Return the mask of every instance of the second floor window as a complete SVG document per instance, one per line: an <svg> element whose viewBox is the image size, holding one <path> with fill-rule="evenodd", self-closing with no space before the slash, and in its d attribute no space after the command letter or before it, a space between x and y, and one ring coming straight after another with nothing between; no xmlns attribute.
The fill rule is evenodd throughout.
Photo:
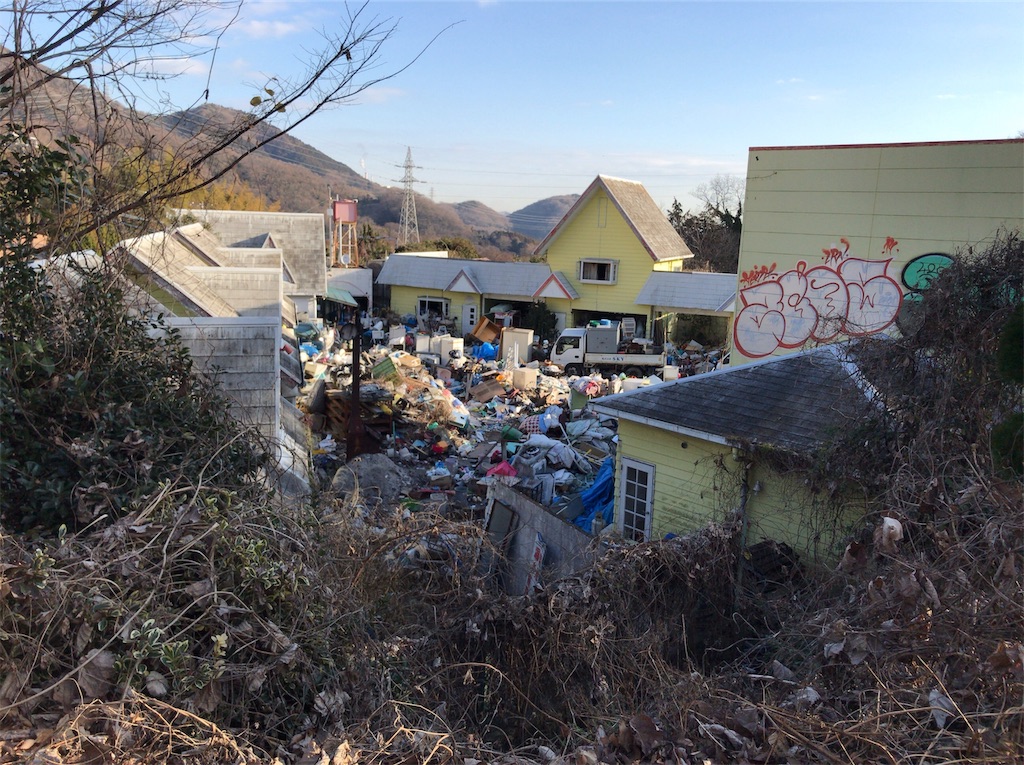
<svg viewBox="0 0 1024 765"><path fill-rule="evenodd" d="M617 261L613 260L597 259L586 259L579 261L578 278L580 282L611 284L617 283Z"/></svg>

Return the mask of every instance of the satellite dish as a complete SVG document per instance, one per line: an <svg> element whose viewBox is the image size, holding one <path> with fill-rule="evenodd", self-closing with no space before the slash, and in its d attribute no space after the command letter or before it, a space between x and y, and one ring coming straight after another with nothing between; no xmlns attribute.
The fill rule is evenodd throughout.
<svg viewBox="0 0 1024 765"><path fill-rule="evenodd" d="M346 266L350 265L352 259L350 254L346 253L341 256L341 263Z"/></svg>

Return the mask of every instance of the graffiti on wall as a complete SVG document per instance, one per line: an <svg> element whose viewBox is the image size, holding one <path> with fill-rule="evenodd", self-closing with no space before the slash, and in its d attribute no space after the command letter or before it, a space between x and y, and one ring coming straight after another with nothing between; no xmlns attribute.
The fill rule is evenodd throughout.
<svg viewBox="0 0 1024 765"><path fill-rule="evenodd" d="M758 266L740 275L741 308L734 321L734 341L738 350L747 357L758 358L770 355L780 349L793 349L812 343L830 342L842 336L859 337L881 332L896 322L904 297L904 288L890 273L893 256L899 252L899 241L887 236L880 260L852 257L850 242L843 237L839 244L822 249L822 264L810 266L803 259L792 269L779 274L776 264ZM951 260L945 254L933 253L913 259L906 264L901 275L909 296L917 296Z"/></svg>

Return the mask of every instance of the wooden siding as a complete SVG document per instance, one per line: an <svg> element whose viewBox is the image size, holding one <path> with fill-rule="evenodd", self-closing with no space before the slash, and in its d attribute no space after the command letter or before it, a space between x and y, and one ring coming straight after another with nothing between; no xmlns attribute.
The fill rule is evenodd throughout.
<svg viewBox="0 0 1024 765"><path fill-rule="evenodd" d="M729 447L627 420L620 420L616 481L620 483L621 457L627 457L655 466L652 538L661 538L670 533L682 534L697 530L711 522L721 522L740 506L740 485L744 463L737 461ZM852 494L833 500L823 494L812 494L799 476L781 476L754 462L749 472L746 508L749 521L747 544L769 539L789 544L807 560L833 563L855 527L867 510L866 502ZM621 508L617 497L616 522L620 520Z"/></svg>
<svg viewBox="0 0 1024 765"><path fill-rule="evenodd" d="M698 529L710 522L723 520L738 498L738 474L729 448L626 420L619 420L617 483L622 456L655 465L655 478L652 529L652 538L659 538L669 533L684 533ZM616 506L616 518L618 522L622 507ZM683 442L687 443L687 448L680 447Z"/></svg>
<svg viewBox="0 0 1024 765"><path fill-rule="evenodd" d="M748 476L749 493L747 505L749 522L748 540L751 544L767 538L787 543L800 553L805 560L834 564L868 509L866 502L852 491L842 496L830 497L827 492L810 492L799 474L781 475L755 463Z"/></svg>
<svg viewBox="0 0 1024 765"><path fill-rule="evenodd" d="M213 375L232 402L235 416L245 424L257 427L266 437L276 439L278 435L280 391L280 371L279 350L281 338L280 317L268 318L222 319L218 318L170 319L169 325L178 329L182 342L189 350L197 368Z"/></svg>
<svg viewBox="0 0 1024 765"><path fill-rule="evenodd" d="M796 269L828 265L834 268L847 257L873 261L871 277L884 271L904 295L910 287L901 280L903 268L912 258L931 253L951 254L963 246L984 244L1001 228L1024 229L1024 140L1003 141L842 147L754 148L749 151L739 272L742 290L742 274L765 266L780 276ZM742 299L738 299L733 333L742 340ZM732 364L749 362L740 342L732 356ZM834 248L847 253L839 259L826 257L822 250ZM776 354L791 352L778 347Z"/></svg>
<svg viewBox="0 0 1024 765"><path fill-rule="evenodd" d="M645 313L634 302L653 268L653 260L603 189L597 191L553 242L547 253L547 261L552 271L562 271L579 294L579 298L572 301L572 309L584 311L606 311L610 313ZM616 284L600 285L578 281L578 262L586 259L609 259L618 261Z"/></svg>

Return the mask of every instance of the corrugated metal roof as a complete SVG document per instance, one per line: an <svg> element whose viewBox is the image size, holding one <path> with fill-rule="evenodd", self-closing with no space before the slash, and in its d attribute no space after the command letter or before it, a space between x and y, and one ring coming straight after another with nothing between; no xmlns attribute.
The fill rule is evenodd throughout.
<svg viewBox="0 0 1024 765"><path fill-rule="evenodd" d="M598 190L603 189L623 216L653 260L657 262L694 257L692 252L641 183L599 174L597 177L535 250L535 254L543 254L571 220L579 213Z"/></svg>
<svg viewBox="0 0 1024 765"><path fill-rule="evenodd" d="M499 262L478 260L433 258L410 255L396 254L390 256L383 265L377 279L380 284L427 288L445 291L461 272L465 273L479 289L481 294L513 296L531 300L533 294L551 274L550 268L544 263Z"/></svg>
<svg viewBox="0 0 1024 765"><path fill-rule="evenodd" d="M726 315L732 313L737 292L737 275L705 272L673 272L653 271L638 294L635 303L682 312L697 311L704 313Z"/></svg>
<svg viewBox="0 0 1024 765"><path fill-rule="evenodd" d="M842 358L848 344L843 343L814 349L665 383L595 400L591 405L599 412L672 430L686 431L738 447L754 442L799 453L812 451L861 418L869 404L869 396L854 367Z"/></svg>

